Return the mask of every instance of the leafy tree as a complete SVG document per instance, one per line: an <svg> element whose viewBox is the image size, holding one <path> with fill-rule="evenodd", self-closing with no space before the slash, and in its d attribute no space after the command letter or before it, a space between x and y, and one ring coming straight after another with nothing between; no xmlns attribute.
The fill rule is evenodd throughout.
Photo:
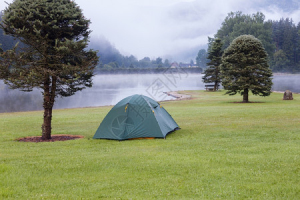
<svg viewBox="0 0 300 200"><path fill-rule="evenodd" d="M221 71L222 77L222 84L227 91L226 94L233 95L240 92L243 97L243 102L248 102L248 94L250 90L254 95L265 96L269 96L271 92L272 80L271 78L272 74L267 61L267 54L262 44L258 39L251 35L243 35L236 38L224 52L222 59Z"/></svg>
<svg viewBox="0 0 300 200"><path fill-rule="evenodd" d="M165 59L163 66L166 68L170 67L170 63L168 59Z"/></svg>
<svg viewBox="0 0 300 200"><path fill-rule="evenodd" d="M104 64L103 69L109 70L109 71L113 69L113 67L112 66L108 64Z"/></svg>
<svg viewBox="0 0 300 200"><path fill-rule="evenodd" d="M145 57L141 60L139 61L147 62L151 62L151 59L149 57Z"/></svg>
<svg viewBox="0 0 300 200"><path fill-rule="evenodd" d="M221 40L222 39L216 38L212 44L211 49L208 54L208 56L207 58L211 61L207 63L208 67L205 71L204 74L204 76L202 78L204 83L214 83L214 90L215 92L218 88L218 86L221 81L220 66L222 62L221 59L223 52L222 48L223 44Z"/></svg>
<svg viewBox="0 0 300 200"><path fill-rule="evenodd" d="M139 66L139 62L138 62L137 58L132 55L128 56L130 57L126 56L124 58L123 64L125 67L134 68Z"/></svg>
<svg viewBox="0 0 300 200"><path fill-rule="evenodd" d="M144 57L143 59L139 60L139 66L143 68L150 68L151 66L151 61L149 57Z"/></svg>
<svg viewBox="0 0 300 200"><path fill-rule="evenodd" d="M196 60L196 65L199 67L205 68L206 67L207 59L207 53L205 49L200 49L197 55Z"/></svg>
<svg viewBox="0 0 300 200"><path fill-rule="evenodd" d="M111 62L106 65L110 65L112 68L116 69L120 67L119 66L117 62Z"/></svg>
<svg viewBox="0 0 300 200"><path fill-rule="evenodd" d="M158 68L159 68L163 67L162 58L158 57L159 58L156 58L155 62Z"/></svg>
<svg viewBox="0 0 300 200"><path fill-rule="evenodd" d="M51 129L52 111L56 96L64 97L73 95L74 93L92 85L92 79L93 71L98 61L97 52L91 50L87 51L86 49L90 32L88 28L91 21L84 18L81 9L77 6L75 2L67 0L57 0L53 1L45 0L15 0L5 9L1 26L5 33L18 39L25 45L21 48L14 48L1 53L0 76L12 89L19 89L25 91L30 91L34 88L41 88L43 96L44 120L42 127L42 139L51 139Z"/></svg>

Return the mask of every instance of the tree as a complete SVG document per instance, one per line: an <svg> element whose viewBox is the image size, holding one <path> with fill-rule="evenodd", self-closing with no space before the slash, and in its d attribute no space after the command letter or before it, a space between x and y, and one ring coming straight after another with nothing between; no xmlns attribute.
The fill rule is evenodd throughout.
<svg viewBox="0 0 300 200"><path fill-rule="evenodd" d="M295 72L299 71L300 53L300 47L299 49L300 41L300 36L297 34L300 29L300 25L296 26L293 22L293 20L288 18L284 19L282 18L278 21L272 21L273 33L273 40L276 46L276 51L273 55L272 69L275 71L286 71Z"/></svg>
<svg viewBox="0 0 300 200"><path fill-rule="evenodd" d="M252 35L260 40L269 56L271 60L275 49L274 43L272 39L272 21L265 21L265 17L263 13L257 12L256 14L248 15L243 14L241 11L233 12L229 13L222 24L221 28L220 28L215 36L217 38L219 38L224 42L223 49L226 49L235 38L241 35L247 34L248 35Z"/></svg>
<svg viewBox="0 0 300 200"><path fill-rule="evenodd" d="M190 65L191 67L194 66L194 62L192 58L190 61Z"/></svg>
<svg viewBox="0 0 300 200"><path fill-rule="evenodd" d="M124 58L123 65L128 68L137 68L139 66L139 62L138 62L137 58L132 55L128 56L130 57L126 56Z"/></svg>
<svg viewBox="0 0 300 200"><path fill-rule="evenodd" d="M269 96L271 92L272 80L271 78L272 74L267 59L267 54L262 44L258 39L251 35L243 35L236 38L224 52L222 59L221 71L222 77L222 84L227 91L226 94L233 95L240 92L243 97L243 102L248 102L248 94L250 90L254 95L265 96Z"/></svg>
<svg viewBox="0 0 300 200"><path fill-rule="evenodd" d="M197 55L196 60L196 65L199 67L205 68L206 67L207 59L206 60L207 56L207 53L205 49L200 49Z"/></svg>
<svg viewBox="0 0 300 200"><path fill-rule="evenodd" d="M284 72L286 67L287 66L289 61L286 56L283 50L279 49L281 50L279 50L275 52L273 58L274 56L273 61L273 65L272 67L273 71L282 72Z"/></svg>
<svg viewBox="0 0 300 200"><path fill-rule="evenodd" d="M151 66L151 59L148 57L144 57L143 59L139 60L139 66L142 68L150 68Z"/></svg>
<svg viewBox="0 0 300 200"><path fill-rule="evenodd" d="M42 139L51 139L51 129L52 111L56 96L64 97L73 95L74 93L92 85L92 81L93 71L98 61L97 52L92 50L87 51L88 37L91 31L88 29L90 21L85 19L80 8L73 1L65 0L57 0L53 1L45 0L15 0L5 9L1 26L5 33L16 38L24 44L23 47L16 46L12 49L1 53L0 78L13 89L19 89L23 91L30 91L34 88L41 88L43 96L44 118L42 129Z"/></svg>
<svg viewBox="0 0 300 200"><path fill-rule="evenodd" d="M208 52L212 50L211 49L213 43L215 39L216 38L211 37L208 37L208 46L207 50Z"/></svg>
<svg viewBox="0 0 300 200"><path fill-rule="evenodd" d="M111 62L106 65L110 65L112 68L117 69L119 68L119 66L117 62Z"/></svg>
<svg viewBox="0 0 300 200"><path fill-rule="evenodd" d="M221 40L222 39L216 38L218 39L215 39L208 54L208 56L207 58L211 61L207 63L208 68L205 70L204 75L202 78L203 82L206 83L214 83L214 90L215 92L218 88L219 83L221 82L220 68L221 62L222 64L221 58L223 53L222 48L223 44Z"/></svg>
<svg viewBox="0 0 300 200"><path fill-rule="evenodd" d="M168 59L165 59L163 66L166 68L170 67L170 63Z"/></svg>
<svg viewBox="0 0 300 200"><path fill-rule="evenodd" d="M156 58L155 62L158 68L162 68L163 67L162 58L158 57L159 58Z"/></svg>

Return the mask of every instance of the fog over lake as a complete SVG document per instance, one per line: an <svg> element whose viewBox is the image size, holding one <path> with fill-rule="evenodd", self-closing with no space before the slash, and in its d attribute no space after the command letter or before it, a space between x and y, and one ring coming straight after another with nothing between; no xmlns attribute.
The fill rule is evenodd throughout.
<svg viewBox="0 0 300 200"><path fill-rule="evenodd" d="M204 84L202 81L203 74L192 74L182 73L180 74L137 74L115 75L97 75L93 77L93 87L81 91L70 97L65 97L63 98L57 97L55 102L54 109L65 108L88 107L96 106L115 105L117 102L126 97L135 94L142 94L150 97L158 101L173 99L163 92L186 90L204 90ZM23 92L16 90L11 90L0 80L0 112L10 112L36 110L42 110L42 92L37 89L31 92ZM274 75L273 80L273 91L284 91L288 89L295 93L300 93L300 75Z"/></svg>

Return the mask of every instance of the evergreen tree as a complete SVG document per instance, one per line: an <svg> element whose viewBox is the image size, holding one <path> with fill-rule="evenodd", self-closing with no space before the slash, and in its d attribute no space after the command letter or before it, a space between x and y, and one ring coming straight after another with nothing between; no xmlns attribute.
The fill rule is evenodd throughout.
<svg viewBox="0 0 300 200"><path fill-rule="evenodd" d="M197 55L196 60L196 64L198 67L205 68L206 66L207 61L206 56L207 58L207 53L205 49L200 49Z"/></svg>
<svg viewBox="0 0 300 200"><path fill-rule="evenodd" d="M272 80L271 78L272 74L267 61L267 54L260 40L251 35L243 35L236 38L224 52L222 59L221 71L222 77L222 84L227 91L226 94L233 95L240 92L243 97L243 102L248 102L248 94L250 90L254 95L265 96L269 96L271 92Z"/></svg>
<svg viewBox="0 0 300 200"><path fill-rule="evenodd" d="M163 66L166 68L170 67L170 63L168 59L165 59Z"/></svg>
<svg viewBox="0 0 300 200"><path fill-rule="evenodd" d="M53 1L45 0L14 0L4 11L1 27L5 33L18 39L25 45L21 48L14 48L1 53L0 76L12 89L19 89L25 91L30 91L34 88L41 88L43 96L44 120L42 127L42 139L51 139L51 129L52 111L56 95L63 97L74 95L74 93L92 85L92 79L93 71L98 61L97 52L91 50L87 51L86 49L90 32L88 28L90 21L84 18L81 9L77 6L75 2L68 0L57 0Z"/></svg>
<svg viewBox="0 0 300 200"><path fill-rule="evenodd" d="M286 56L283 50L279 49L281 50L279 50L274 53L273 64L272 69L275 71L284 72L288 69L287 68L289 61Z"/></svg>
<svg viewBox="0 0 300 200"><path fill-rule="evenodd" d="M190 65L191 67L194 66L194 62L192 58L190 61Z"/></svg>
<svg viewBox="0 0 300 200"><path fill-rule="evenodd" d="M222 40L218 38L214 40L214 41L212 44L211 49L208 54L208 56L207 58L211 61L207 63L208 67L205 71L204 74L204 76L202 78L204 83L214 83L214 91L218 90L218 86L221 81L220 68L221 62L221 58L223 53L222 49L223 43L220 41Z"/></svg>
<svg viewBox="0 0 300 200"><path fill-rule="evenodd" d="M216 38L210 37L208 37L208 46L207 50L208 52L212 50L211 49L213 43L215 39ZM224 47L223 46L223 48L224 48Z"/></svg>

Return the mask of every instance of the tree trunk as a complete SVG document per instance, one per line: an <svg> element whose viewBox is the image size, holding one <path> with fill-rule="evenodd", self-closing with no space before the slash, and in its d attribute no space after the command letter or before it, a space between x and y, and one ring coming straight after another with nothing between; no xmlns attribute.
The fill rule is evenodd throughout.
<svg viewBox="0 0 300 200"><path fill-rule="evenodd" d="M50 80L50 76L48 75L46 75L44 82L44 98L43 102L44 112L44 121L42 127L42 139L44 140L51 139L51 132L52 126L51 128L52 115L52 111L54 103L55 98L56 82L56 77L52 77L52 83ZM51 84L51 88L50 86Z"/></svg>
<svg viewBox="0 0 300 200"><path fill-rule="evenodd" d="M51 131L52 127L51 129L52 113L52 108L44 108L44 122L42 126L42 139L44 140L51 139Z"/></svg>
<svg viewBox="0 0 300 200"><path fill-rule="evenodd" d="M216 81L214 85L214 91L217 91L218 89L218 82Z"/></svg>
<svg viewBox="0 0 300 200"><path fill-rule="evenodd" d="M248 91L249 93L248 89L249 88L245 89L244 90L243 97L243 101L244 103L248 103Z"/></svg>

